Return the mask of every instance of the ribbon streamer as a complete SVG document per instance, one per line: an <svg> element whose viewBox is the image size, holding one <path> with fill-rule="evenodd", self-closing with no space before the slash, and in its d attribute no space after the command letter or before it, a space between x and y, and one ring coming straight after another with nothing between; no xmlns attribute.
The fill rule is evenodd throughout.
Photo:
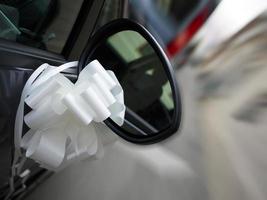
<svg viewBox="0 0 267 200"><path fill-rule="evenodd" d="M70 62L58 67L51 66L47 64L43 64L34 72L25 85L22 94L16 117L15 128L15 145L17 154L21 155L20 148L26 149L26 157L29 157L40 163L42 167L52 170L57 170L67 165L72 162L96 155L99 150L101 151L102 144L95 130L94 123L98 122L102 122L109 117L116 123L121 126L124 120L125 108L122 88L113 72L111 71L106 71L98 61L94 60L85 67L81 72L75 84L73 83L60 72L68 68L77 66L78 62ZM30 129L22 138L23 120ZM24 116L24 103L26 103L32 110Z"/></svg>

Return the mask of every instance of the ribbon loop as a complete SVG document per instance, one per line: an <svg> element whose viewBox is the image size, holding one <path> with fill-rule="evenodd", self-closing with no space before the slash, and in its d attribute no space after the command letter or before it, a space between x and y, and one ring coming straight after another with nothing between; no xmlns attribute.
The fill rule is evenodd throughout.
<svg viewBox="0 0 267 200"><path fill-rule="evenodd" d="M94 122L101 122L109 117L114 120L117 124L122 125L124 118L125 108L123 95L123 91L114 73L110 71L106 71L98 61L94 60L86 66L80 74L76 83L74 84L62 74L60 72L68 68L77 66L77 62L73 62L65 64L59 67L54 67L47 64L40 66L32 75L27 82L23 90L16 118L15 129L15 143L19 153L20 146L26 150L26 156L31 158L38 162L45 168L55 170L67 165L75 160L82 159L96 154L99 149L102 145L93 125ZM23 122L23 117L25 122L30 129L21 139ZM33 109L24 118L24 102Z"/></svg>

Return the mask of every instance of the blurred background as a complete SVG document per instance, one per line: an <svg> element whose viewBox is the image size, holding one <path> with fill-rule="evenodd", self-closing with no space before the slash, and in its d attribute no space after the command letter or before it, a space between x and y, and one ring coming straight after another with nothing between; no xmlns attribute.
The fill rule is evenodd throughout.
<svg viewBox="0 0 267 200"><path fill-rule="evenodd" d="M180 133L159 144L166 154L178 162L173 170L177 172L177 177L165 182L163 188L173 188L169 190L154 190L159 197L161 191L167 191L170 199L214 199L218 200L233 199L262 200L267 199L267 176L265 172L267 168L266 149L267 137L265 136L267 128L267 6L267 0L144 0L107 0L93 6L103 6L102 11L94 15L97 19L95 25L90 25L79 43L70 52L68 48L68 36L72 34L72 28L76 24L75 20L83 6L84 1L80 0L75 1L65 0L50 1L46 8L39 0L34 6L29 3L36 1L7 1L1 0L0 20L0 37L56 53L64 53L71 60L78 58L88 38L88 33L92 34L102 26L112 20L121 17L133 19L144 25L153 35L161 45L168 56L175 70L182 97L183 109L183 119ZM73 167L72 173L63 172L56 175L32 194L29 199L36 199L42 193L49 196L48 191L54 186L58 184L57 179L66 180L73 180L77 169ZM102 165L112 162L111 155L127 156L113 149L106 161L100 161ZM22 13L30 13L31 20L18 18ZM110 170L120 169L119 164L113 164ZM93 172L101 174L96 168L100 165L94 165ZM170 169L166 166L161 166L163 171ZM106 174L103 178L108 177L112 180L111 175ZM103 198L103 194L97 194L98 198ZM39 9L37 15L32 11ZM106 184L98 182L100 187ZM142 152L134 156L142 156ZM102 172L108 170L103 167ZM157 165L157 161L152 162ZM116 199L116 195L111 198Z"/></svg>

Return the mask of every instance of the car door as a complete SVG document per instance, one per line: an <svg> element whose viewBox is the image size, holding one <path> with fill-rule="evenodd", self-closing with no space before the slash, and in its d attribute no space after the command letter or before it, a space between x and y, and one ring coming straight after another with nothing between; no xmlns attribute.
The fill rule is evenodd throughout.
<svg viewBox="0 0 267 200"><path fill-rule="evenodd" d="M206 189L199 176L197 171L201 171L201 167L197 164L198 156L200 153L200 148L193 138L198 131L192 129L190 123L196 124L196 121L189 123L187 119L186 122L182 128L182 132L190 130L188 134L182 135L175 134L174 136L161 143L147 146L142 146L130 143L120 138L116 138L117 141L114 144L114 134L110 129L102 127L100 131L106 135L106 144L103 158L94 160L89 160L76 163L63 170L54 174L44 181L32 191L28 192L26 199L112 199L176 199L207 199ZM193 93L192 88L192 79L186 70L179 76L186 87L184 97L188 107L193 108L184 110L193 110L194 105L190 96ZM111 9L115 1L105 1L104 9ZM185 118L191 118L194 114L191 112L185 114ZM99 21L105 17L109 16L102 12ZM195 149L189 149L193 145Z"/></svg>
<svg viewBox="0 0 267 200"><path fill-rule="evenodd" d="M127 142L120 138L114 138L114 133L108 128L102 127L101 132L105 134L106 145L103 159L95 160L89 160L74 164L60 172L53 174L39 168L32 178L27 188L16 197L20 198L24 197L27 199L134 199L197 199L195 198L207 199L206 191L200 178L196 173L201 168L194 164L198 156L198 149L193 153L187 145L194 142L192 139L194 131L190 134L180 136L176 135L161 143L148 146L141 146ZM13 64L7 63L12 69L29 69L25 80L34 69L44 62L48 62L49 64L58 65L69 60L77 59L81 53L85 43L93 31L104 24L108 21L123 14L121 11L123 7L122 1L114 1L106 0L104 5L99 1L83 1L87 3L82 4L78 17L60 54L39 49L4 40L3 43L12 43L15 48L22 47L13 51ZM184 75L186 76L181 81L188 83L187 93L184 95L189 107L193 106L188 97L192 92L190 86L192 81L185 70ZM191 127L188 122L182 130ZM194 113L188 113L185 117L191 117ZM20 62L15 61L22 56ZM70 0L68 5L74 5ZM26 49L34 51L29 53ZM6 51L4 48L3 54L4 56ZM197 143L194 147L199 148ZM69 70L68 74L73 74ZM103 9L100 13L100 11L103 5ZM7 56L6 60L10 61ZM114 143L114 139L118 140Z"/></svg>
<svg viewBox="0 0 267 200"><path fill-rule="evenodd" d="M84 46L76 44L87 41L94 27L99 13L103 5L103 1L77 1L74 6L71 1L63 1L53 0L49 1L35 0L33 1L0 1L0 100L1 98L0 107L0 158L0 198L6 195L9 189L8 184L11 168L13 145L13 133L15 117L22 89L28 78L34 70L43 63L48 63L55 66L61 65L69 60L73 60L77 59ZM39 167L33 162L29 160L26 163L27 168L31 169L31 174L26 185L31 185L38 177L46 175L47 171ZM63 72L69 77L74 79L77 75L72 70ZM21 181L17 180L16 185L18 190L21 186ZM86 24L86 30L82 29L82 24Z"/></svg>

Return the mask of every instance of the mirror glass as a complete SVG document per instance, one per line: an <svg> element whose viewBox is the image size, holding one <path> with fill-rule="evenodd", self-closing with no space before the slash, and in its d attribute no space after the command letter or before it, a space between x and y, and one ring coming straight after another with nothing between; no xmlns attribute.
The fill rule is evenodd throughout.
<svg viewBox="0 0 267 200"><path fill-rule="evenodd" d="M127 108L125 117L125 121L122 128L131 134L140 135L150 135L155 134L169 127L172 122L174 108L174 104L172 92L163 64L154 50L152 46L148 43L146 39L137 32L130 30L119 32L109 37L98 45L94 51L92 57L89 59L97 59L105 68L113 71L116 75L121 84L124 91L125 104Z"/></svg>

